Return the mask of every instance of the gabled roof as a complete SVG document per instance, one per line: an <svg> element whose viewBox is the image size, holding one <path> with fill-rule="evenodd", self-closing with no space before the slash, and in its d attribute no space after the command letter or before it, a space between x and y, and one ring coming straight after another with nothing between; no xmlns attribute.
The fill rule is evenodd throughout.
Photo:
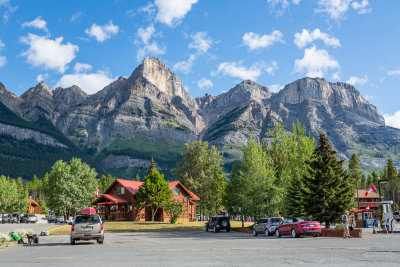
<svg viewBox="0 0 400 267"><path fill-rule="evenodd" d="M180 181L171 181L169 184L169 188L171 189L176 187L179 183L186 192L190 195L192 200L200 200L200 198L192 192L189 190L184 186L183 185Z"/></svg>
<svg viewBox="0 0 400 267"><path fill-rule="evenodd" d="M358 198L362 199L369 198L378 198L379 200L379 194L375 192L370 192L367 197L366 195L365 197L365 195L367 191L368 190L359 189L358 192ZM357 196L357 191L355 194L356 198Z"/></svg>
<svg viewBox="0 0 400 267"><path fill-rule="evenodd" d="M34 200L30 198L28 198L27 201L30 205L35 206L39 206L39 204Z"/></svg>
<svg viewBox="0 0 400 267"><path fill-rule="evenodd" d="M126 204L131 203L128 200L123 197L118 195L106 194L102 194L101 196L96 199L96 200L92 202L92 205L96 205L100 200L104 198L112 202L114 202L120 204Z"/></svg>
<svg viewBox="0 0 400 267"><path fill-rule="evenodd" d="M120 179L116 179L106 190L103 195L107 194L114 185L116 183L118 183L127 190L134 195L138 192L139 188L143 183L144 182L135 181ZM191 197L192 200L200 200L200 198L192 192L185 187L184 187L180 181L173 181L169 182L169 188L171 189L175 187L179 184Z"/></svg>

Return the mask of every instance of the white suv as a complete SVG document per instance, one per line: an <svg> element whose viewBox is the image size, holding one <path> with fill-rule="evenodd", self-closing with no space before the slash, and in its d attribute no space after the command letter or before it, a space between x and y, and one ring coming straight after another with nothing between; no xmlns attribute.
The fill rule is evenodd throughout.
<svg viewBox="0 0 400 267"><path fill-rule="evenodd" d="M103 244L104 238L104 233L102 220L98 214L90 214L86 215L76 215L73 220L73 222L68 224L72 225L71 230L71 237L70 239L71 245L75 245L75 241L84 240L97 240L97 243Z"/></svg>

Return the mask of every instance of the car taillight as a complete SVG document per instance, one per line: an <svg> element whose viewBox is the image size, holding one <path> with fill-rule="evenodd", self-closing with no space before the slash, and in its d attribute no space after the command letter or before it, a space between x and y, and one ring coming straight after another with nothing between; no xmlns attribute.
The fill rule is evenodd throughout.
<svg viewBox="0 0 400 267"><path fill-rule="evenodd" d="M103 224L101 222L100 226L102 232L103 230Z"/></svg>
<svg viewBox="0 0 400 267"><path fill-rule="evenodd" d="M72 226L71 231L74 232L74 224L72 224Z"/></svg>

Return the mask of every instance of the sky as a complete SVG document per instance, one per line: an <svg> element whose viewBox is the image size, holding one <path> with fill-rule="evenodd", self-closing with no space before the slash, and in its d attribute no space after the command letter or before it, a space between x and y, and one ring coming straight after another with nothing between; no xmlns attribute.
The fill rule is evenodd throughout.
<svg viewBox="0 0 400 267"><path fill-rule="evenodd" d="M43 80L53 88L77 85L91 95L121 76L128 77L146 56L158 57L179 77L190 94L197 98L206 94L216 95L228 90L245 79L251 79L277 92L286 84L304 77L322 77L331 82L341 81L353 84L369 102L377 106L380 113L384 115L387 125L400 128L400 23L399 19L400 1L394 0L213 0L101 0L35 0L0 0L0 81L13 93L20 95Z"/></svg>

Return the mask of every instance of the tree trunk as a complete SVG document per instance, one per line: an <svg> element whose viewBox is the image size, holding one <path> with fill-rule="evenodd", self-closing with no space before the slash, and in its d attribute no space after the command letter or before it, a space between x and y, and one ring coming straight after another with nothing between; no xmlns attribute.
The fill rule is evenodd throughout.
<svg viewBox="0 0 400 267"><path fill-rule="evenodd" d="M154 222L155 215L158 209L159 208L156 208L152 207L152 222Z"/></svg>
<svg viewBox="0 0 400 267"><path fill-rule="evenodd" d="M242 225L242 229L244 229L244 217L242 213L241 217Z"/></svg>

